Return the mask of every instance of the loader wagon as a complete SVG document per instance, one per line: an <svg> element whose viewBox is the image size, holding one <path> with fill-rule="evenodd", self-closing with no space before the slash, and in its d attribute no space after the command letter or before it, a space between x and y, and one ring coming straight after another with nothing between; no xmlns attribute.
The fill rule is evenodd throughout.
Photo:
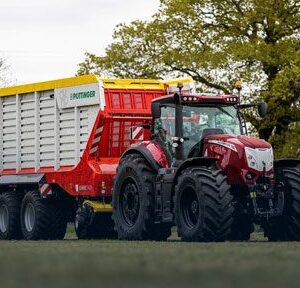
<svg viewBox="0 0 300 288"><path fill-rule="evenodd" d="M74 221L78 238L89 238L114 237L115 235L111 218L112 206L111 207L113 180L121 154L131 145L149 139L150 132L148 128L151 124L151 100L170 92L175 82L166 83L158 80L136 80L100 79L93 75L77 77L0 89L0 239L24 239L28 240L49 239L63 239L68 221ZM189 78L184 80L187 90L193 89L193 81Z"/></svg>

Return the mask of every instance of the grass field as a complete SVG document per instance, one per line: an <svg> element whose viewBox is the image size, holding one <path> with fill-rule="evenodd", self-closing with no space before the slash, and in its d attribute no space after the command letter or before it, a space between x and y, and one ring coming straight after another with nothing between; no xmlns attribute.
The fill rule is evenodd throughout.
<svg viewBox="0 0 300 288"><path fill-rule="evenodd" d="M249 287L300 287L300 243L268 243L260 233L255 233L249 243L220 243L216 244L186 243L181 243L174 236L169 242L131 242L99 240L93 241L79 241L75 239L74 233L70 230L65 241L26 242L22 241L0 242L0 288L27 287L39 288L58 287L122 287L150 287Z"/></svg>

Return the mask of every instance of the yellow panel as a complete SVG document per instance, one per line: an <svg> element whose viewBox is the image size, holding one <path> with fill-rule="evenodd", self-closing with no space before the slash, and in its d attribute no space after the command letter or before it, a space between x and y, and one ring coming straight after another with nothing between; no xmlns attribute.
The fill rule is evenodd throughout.
<svg viewBox="0 0 300 288"><path fill-rule="evenodd" d="M163 90L165 87L163 82L159 80L145 79L100 79L103 81L104 87L105 88L126 89L144 89L149 90L156 89Z"/></svg>
<svg viewBox="0 0 300 288"><path fill-rule="evenodd" d="M96 213L105 212L107 213L112 212L112 205L110 204L106 204L102 202L98 201L85 200L83 204L84 205L86 204L92 207L93 211Z"/></svg>
<svg viewBox="0 0 300 288"><path fill-rule="evenodd" d="M164 83L158 80L140 79L99 79L96 75L90 74L92 75L87 75L56 80L16 86L3 88L0 89L0 96L7 96L19 94L31 93L37 91L41 91L52 90L58 88L62 88L81 85L95 83L102 81L105 88L124 89L147 89L145 90L160 89L158 90L164 89Z"/></svg>
<svg viewBox="0 0 300 288"><path fill-rule="evenodd" d="M188 77L184 78L179 78L168 80L163 81L163 83L171 86L175 86L176 85L180 82L184 84L189 83L193 83L194 81L192 77Z"/></svg>
<svg viewBox="0 0 300 288"><path fill-rule="evenodd" d="M90 74L92 75L87 75L62 79L43 82L35 83L3 88L0 89L0 97L21 94L50 90L53 90L57 88L63 88L68 87L88 84L95 83L102 81L105 88L110 89L131 89L154 90L164 90L166 85L177 85L178 82L187 83L193 82L193 79L191 77L174 79L166 81L147 79L114 79L116 78L108 79L99 79L96 75Z"/></svg>
<svg viewBox="0 0 300 288"><path fill-rule="evenodd" d="M30 84L20 85L18 86L8 87L0 89L0 97L3 96L8 96L12 95L29 93L37 91L41 91L52 90L58 88L62 88L66 87L82 85L86 84L97 83L99 80L97 76L93 75L83 75L85 76L74 77L61 79L59 80L55 80Z"/></svg>
<svg viewBox="0 0 300 288"><path fill-rule="evenodd" d="M155 89L164 90L166 85L174 86L178 84L178 82L180 82L184 84L189 83L193 83L194 81L192 77L188 77L184 78L179 78L168 80L162 81L164 80L146 79L101 79L103 82L105 88L126 89Z"/></svg>

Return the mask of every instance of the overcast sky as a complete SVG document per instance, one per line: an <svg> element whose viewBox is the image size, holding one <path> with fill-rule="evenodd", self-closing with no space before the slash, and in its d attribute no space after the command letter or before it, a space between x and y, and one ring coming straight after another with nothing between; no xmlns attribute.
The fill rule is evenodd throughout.
<svg viewBox="0 0 300 288"><path fill-rule="evenodd" d="M112 40L112 33L115 25L121 22L128 22L138 19L149 19L157 10L159 6L159 0L22 0L1 0L0 7L0 57L6 58L11 70L12 77L19 83L26 83L72 76L76 73L78 64L83 60L85 51L100 55L104 53L104 49Z"/></svg>

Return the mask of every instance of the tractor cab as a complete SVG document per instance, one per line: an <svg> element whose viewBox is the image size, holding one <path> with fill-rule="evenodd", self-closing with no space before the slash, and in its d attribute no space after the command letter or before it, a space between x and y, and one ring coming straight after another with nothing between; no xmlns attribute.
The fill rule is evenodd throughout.
<svg viewBox="0 0 300 288"><path fill-rule="evenodd" d="M170 161L174 164L178 160L183 160L194 157L201 157L206 153L203 150L205 140L208 136L217 135L240 135L245 134L241 120L240 114L237 106L239 103L239 97L234 95L191 94L174 94L155 99L152 104L153 125L152 126L152 136L164 149L167 154Z"/></svg>

